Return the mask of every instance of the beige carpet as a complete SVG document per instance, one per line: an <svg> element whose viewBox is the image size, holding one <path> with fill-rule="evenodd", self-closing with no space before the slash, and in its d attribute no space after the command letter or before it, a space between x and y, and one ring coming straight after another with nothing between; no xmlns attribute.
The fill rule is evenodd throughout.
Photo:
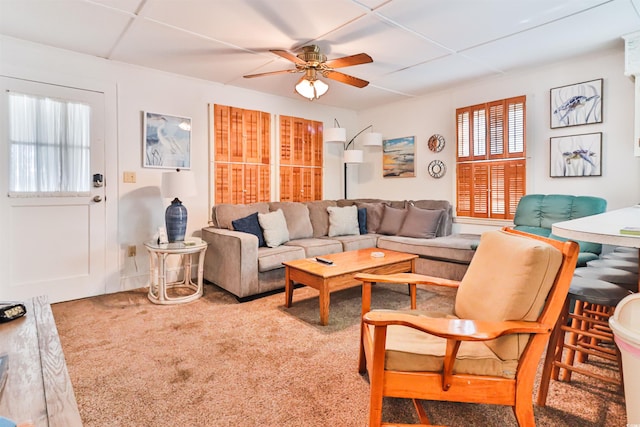
<svg viewBox="0 0 640 427"><path fill-rule="evenodd" d="M190 304L160 307L149 302L144 289L55 304L53 310L84 425L88 427L121 426L365 426L368 408L369 381L357 372L360 301L360 287L332 294L329 326L319 326L317 292L307 287L295 290L293 308L283 308L284 294L280 293L242 303L213 285L205 285L205 297ZM535 408L537 426L626 426L623 394L615 387L576 375L572 384L552 382L547 408ZM433 423L455 426L516 426L511 408L481 405L428 402L424 405ZM408 308L407 286L393 287L378 285L373 289L373 308ZM391 421L413 423L417 421L410 402L400 399L385 400L384 419ZM451 290L428 291L423 288L418 290L419 308L450 310L452 298Z"/></svg>

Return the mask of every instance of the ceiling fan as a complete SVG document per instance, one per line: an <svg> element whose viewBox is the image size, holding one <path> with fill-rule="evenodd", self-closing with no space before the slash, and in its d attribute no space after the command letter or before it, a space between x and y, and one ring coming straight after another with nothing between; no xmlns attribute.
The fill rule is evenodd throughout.
<svg viewBox="0 0 640 427"><path fill-rule="evenodd" d="M295 68L291 69L246 75L243 77L248 78L260 77L288 73L305 73L296 86L296 91L302 95L310 99L315 99L325 93L328 87L325 83L317 79L318 74L324 77L360 88L367 86L369 82L359 78L333 70L339 68L374 62L368 54L364 53L328 60L317 45L308 45L302 47L302 52L296 55L284 50L270 50L271 52L288 60L295 64Z"/></svg>

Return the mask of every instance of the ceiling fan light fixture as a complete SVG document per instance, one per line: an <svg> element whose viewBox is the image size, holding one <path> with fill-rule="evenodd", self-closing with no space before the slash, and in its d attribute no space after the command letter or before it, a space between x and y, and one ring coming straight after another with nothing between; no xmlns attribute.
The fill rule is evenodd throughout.
<svg viewBox="0 0 640 427"><path fill-rule="evenodd" d="M311 100L317 99L326 93L329 87L326 83L318 79L309 80L305 75L296 85L295 88L296 92L302 96Z"/></svg>

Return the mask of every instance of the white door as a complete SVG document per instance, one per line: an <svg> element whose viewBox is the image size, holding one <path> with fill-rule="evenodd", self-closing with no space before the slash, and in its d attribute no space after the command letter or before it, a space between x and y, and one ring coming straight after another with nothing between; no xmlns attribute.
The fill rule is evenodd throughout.
<svg viewBox="0 0 640 427"><path fill-rule="evenodd" d="M0 77L0 123L2 147L0 158L1 235L4 240L0 254L1 277L0 286L0 300L19 300L34 296L47 294L51 303L106 293L105 264L105 225L104 156L104 95L101 93L4 77ZM76 165L78 161L73 159L82 151L85 161L82 173L74 165L65 173L77 175L68 179L78 183L80 190L53 189L47 184L39 186L37 191L16 191L16 182L30 174L38 181L51 177L50 163L55 163L55 156L35 162L21 159L35 157L27 151L16 155L16 150L23 150L24 146L42 144L48 137L20 138L20 144L12 144L11 128L10 117L10 99L25 95L29 99L52 101L56 105L71 104L80 108L88 128L70 129L72 144L61 150L62 163ZM64 115L66 123L78 114L70 110ZM18 169L20 177L11 176L12 169ZM76 143L80 138L84 141L80 150ZM21 120L21 124L30 120Z"/></svg>

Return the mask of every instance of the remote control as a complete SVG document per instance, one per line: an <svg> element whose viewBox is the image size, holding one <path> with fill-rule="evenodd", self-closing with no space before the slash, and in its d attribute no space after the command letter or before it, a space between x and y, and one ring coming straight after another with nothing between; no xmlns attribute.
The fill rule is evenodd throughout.
<svg viewBox="0 0 640 427"><path fill-rule="evenodd" d="M333 261L323 258L319 257L315 257L316 261L326 264L330 265L333 264Z"/></svg>

